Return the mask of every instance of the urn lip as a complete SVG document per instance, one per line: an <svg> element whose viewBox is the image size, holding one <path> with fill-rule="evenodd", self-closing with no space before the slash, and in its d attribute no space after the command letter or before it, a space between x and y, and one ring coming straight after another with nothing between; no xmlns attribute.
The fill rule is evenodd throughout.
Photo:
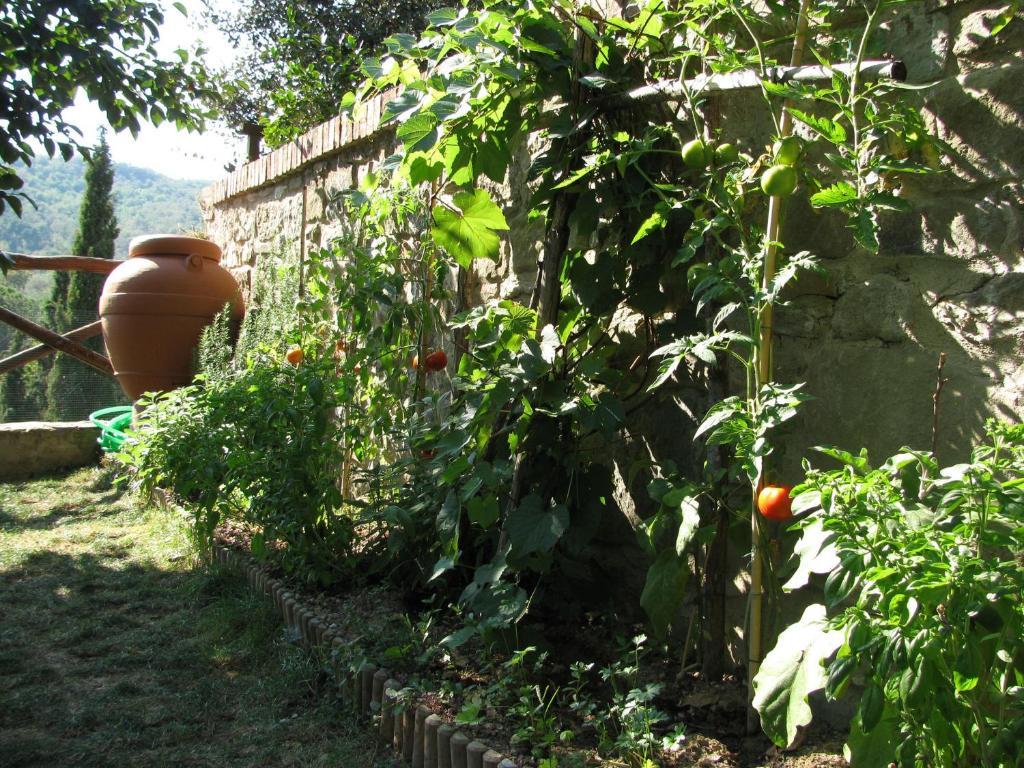
<svg viewBox="0 0 1024 768"><path fill-rule="evenodd" d="M215 243L209 240L182 235L162 234L151 234L134 237L129 243L129 258L151 256L188 256L194 254L219 263L222 253L221 248Z"/></svg>

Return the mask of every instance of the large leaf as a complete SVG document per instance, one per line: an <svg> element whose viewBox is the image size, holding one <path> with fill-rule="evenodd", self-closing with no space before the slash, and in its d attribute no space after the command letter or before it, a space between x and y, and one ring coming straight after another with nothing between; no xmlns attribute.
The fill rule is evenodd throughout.
<svg viewBox="0 0 1024 768"><path fill-rule="evenodd" d="M512 554L518 558L537 552L546 552L551 550L568 527L569 521L569 511L562 505L554 505L547 509L543 507L540 497L530 494L524 498L518 507L510 514L505 526L509 539Z"/></svg>
<svg viewBox="0 0 1024 768"><path fill-rule="evenodd" d="M687 560L676 555L675 549L662 550L648 571L646 581L640 600L642 607L647 614L656 637L663 638L676 614L683 599L689 572Z"/></svg>
<svg viewBox="0 0 1024 768"><path fill-rule="evenodd" d="M450 253L461 266L468 268L474 260L484 258L497 259L499 240L496 232L508 230L508 225L501 210L483 189L475 190L457 193L453 198L453 208L439 205L434 208L433 214L435 225L430 231L436 243Z"/></svg>
<svg viewBox="0 0 1024 768"><path fill-rule="evenodd" d="M438 137L436 117L428 113L418 113L411 117L398 128L397 137L403 142L406 152L426 151L436 143Z"/></svg>
<svg viewBox="0 0 1024 768"><path fill-rule="evenodd" d="M865 729L859 714L853 718L847 742L844 746L844 756L852 768L886 768L894 761L897 748L901 740L899 730L899 719L898 714L889 702L885 701L878 721L871 729Z"/></svg>
<svg viewBox="0 0 1024 768"><path fill-rule="evenodd" d="M800 539L794 547L794 554L798 559L797 571L782 587L787 591L793 591L806 585L811 574L827 574L839 567L840 563L837 551L833 543L834 534L825 530L820 516L803 528Z"/></svg>
<svg viewBox="0 0 1024 768"><path fill-rule="evenodd" d="M800 727L808 725L813 716L807 699L810 694L825 687L827 678L822 662L833 654L842 642L842 631L828 628L825 606L813 603L806 608L800 620L781 633L774 649L765 657L753 682L755 693L752 704L760 715L763 730L778 746L785 747L794 743Z"/></svg>

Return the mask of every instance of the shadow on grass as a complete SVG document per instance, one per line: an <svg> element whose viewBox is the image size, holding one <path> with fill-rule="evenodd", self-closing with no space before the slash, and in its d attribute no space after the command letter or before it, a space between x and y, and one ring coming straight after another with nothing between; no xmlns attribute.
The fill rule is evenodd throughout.
<svg viewBox="0 0 1024 768"><path fill-rule="evenodd" d="M47 529L62 523L68 518L88 517L93 518L120 515L124 510L112 505L123 496L123 491L115 489L101 496L92 498L86 503L69 503L48 508L44 514L27 516L0 507L0 529L13 530L17 529L38 530Z"/></svg>
<svg viewBox="0 0 1024 768"><path fill-rule="evenodd" d="M0 763L5 766L212 765L302 765L329 758L332 764L368 763L366 741L340 720L334 703L317 694L321 675L305 654L281 641L281 628L268 603L252 598L236 574L169 569L141 556L130 531L113 528L89 544L90 551L74 554L43 550L30 553L14 567L0 573L0 600L5 613L0 632ZM35 520L21 520L20 528L35 528Z"/></svg>

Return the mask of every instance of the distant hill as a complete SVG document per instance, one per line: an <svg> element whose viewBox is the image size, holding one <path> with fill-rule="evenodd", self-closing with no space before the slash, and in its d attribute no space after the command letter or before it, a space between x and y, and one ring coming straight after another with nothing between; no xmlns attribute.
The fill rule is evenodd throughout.
<svg viewBox="0 0 1024 768"><path fill-rule="evenodd" d="M22 219L17 218L9 209L0 215L0 249L39 255L69 254L76 230L84 183L84 162L77 156L68 162L43 156L36 159L30 167L18 169L25 182L24 191L33 198L38 208L25 204ZM175 233L199 228L201 220L197 199L198 192L210 182L172 179L156 172L115 162L115 212L120 230L116 248L117 258L125 258L130 238L146 233Z"/></svg>

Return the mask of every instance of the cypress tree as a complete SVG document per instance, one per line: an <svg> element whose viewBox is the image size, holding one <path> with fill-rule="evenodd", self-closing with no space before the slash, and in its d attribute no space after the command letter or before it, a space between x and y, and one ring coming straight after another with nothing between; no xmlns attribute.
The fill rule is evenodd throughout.
<svg viewBox="0 0 1024 768"><path fill-rule="evenodd" d="M84 189L78 228L72 250L74 255L114 259L114 247L119 231L114 213L112 192L114 171L105 134L101 133L99 142L86 164ZM98 408L125 402L124 396L115 380L66 355L58 354L54 358L47 380L47 413L50 418L60 420L82 419ZM105 276L74 271L69 274L59 273L47 312L49 321L61 332L97 320L99 298ZM96 337L85 345L102 352L102 341Z"/></svg>

